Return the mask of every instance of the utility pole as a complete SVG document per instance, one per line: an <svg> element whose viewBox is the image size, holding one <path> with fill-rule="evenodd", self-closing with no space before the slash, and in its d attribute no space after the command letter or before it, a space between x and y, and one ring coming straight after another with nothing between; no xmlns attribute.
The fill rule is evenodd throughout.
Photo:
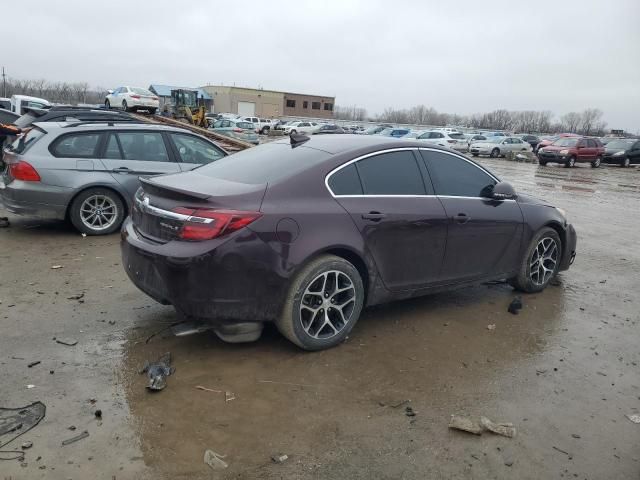
<svg viewBox="0 0 640 480"><path fill-rule="evenodd" d="M3 97L6 97L6 76L4 66L2 68L3 87Z"/></svg>

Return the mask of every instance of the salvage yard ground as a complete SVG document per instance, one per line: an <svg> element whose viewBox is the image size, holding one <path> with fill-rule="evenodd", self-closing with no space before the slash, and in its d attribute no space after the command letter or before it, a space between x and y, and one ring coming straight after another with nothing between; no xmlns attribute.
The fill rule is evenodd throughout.
<svg viewBox="0 0 640 480"><path fill-rule="evenodd" d="M64 224L10 217L11 227L0 230L0 367L2 372L1 407L19 407L40 399L47 406L46 417L38 426L3 449L19 449L22 442L33 441L22 465L17 461L0 461L0 473L13 479L44 478L190 479L195 478L322 478L351 479L394 478L532 478L628 479L640 477L640 426L626 417L640 412L640 300L637 293L640 286L640 169L578 167L572 170L483 158L479 161L524 193L541 197L566 210L578 233L578 255L574 266L543 293L523 296L524 308L517 316L506 311L515 294L508 285L494 284L368 309L345 344L327 351L305 354L269 327L258 343L226 345L210 333L175 339L162 332L146 343L148 336L175 321L173 309L155 303L132 286L120 265L119 236L83 237ZM516 425L517 435L513 439L487 434L477 436L447 429L450 414L481 416ZM145 361L155 359L170 351L176 369L163 392L146 392L146 376L138 374ZM224 456L228 469L214 472L202 460L208 449ZM60 442L86 430L90 436L63 447ZM75 346L60 344L53 338L78 340ZM277 464L270 457L287 454L288 458ZM408 405L416 416L406 416Z"/></svg>

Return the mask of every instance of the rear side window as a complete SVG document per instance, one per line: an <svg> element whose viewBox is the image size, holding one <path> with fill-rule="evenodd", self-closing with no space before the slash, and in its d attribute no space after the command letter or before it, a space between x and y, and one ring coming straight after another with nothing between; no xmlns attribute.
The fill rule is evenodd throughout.
<svg viewBox="0 0 640 480"><path fill-rule="evenodd" d="M253 123L245 122L240 122L236 123L236 125L238 128L245 129L253 130L254 128L254 127Z"/></svg>
<svg viewBox="0 0 640 480"><path fill-rule="evenodd" d="M497 182L486 172L474 164L459 157L445 153L428 150L421 150L420 152L427 163L428 169L437 195L445 196L468 197L482 197L487 195L489 191Z"/></svg>
<svg viewBox="0 0 640 480"><path fill-rule="evenodd" d="M363 191L362 187L355 164L351 164L335 173L329 178L328 184L334 195L362 195Z"/></svg>
<svg viewBox="0 0 640 480"><path fill-rule="evenodd" d="M151 161L158 162L169 162L170 160L161 133L155 132L121 132L117 133L124 159L129 160Z"/></svg>
<svg viewBox="0 0 640 480"><path fill-rule="evenodd" d="M95 158L98 144L101 136L101 132L76 133L65 135L56 140L50 148L51 153L56 157L81 158Z"/></svg>
<svg viewBox="0 0 640 480"><path fill-rule="evenodd" d="M364 159L356 162L358 172L360 177L365 195L426 195L425 188L420 170L411 150L385 153Z"/></svg>
<svg viewBox="0 0 640 480"><path fill-rule="evenodd" d="M197 164L202 165L210 163L225 156L223 152L204 140L198 138L190 135L175 133L170 133L171 137L178 152L181 163Z"/></svg>

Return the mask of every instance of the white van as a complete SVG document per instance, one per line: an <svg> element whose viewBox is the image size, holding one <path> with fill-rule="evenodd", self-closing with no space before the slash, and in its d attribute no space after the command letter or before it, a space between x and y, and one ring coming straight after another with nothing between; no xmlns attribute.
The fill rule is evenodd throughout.
<svg viewBox="0 0 640 480"><path fill-rule="evenodd" d="M11 102L11 111L16 113L22 115L26 112L25 108L31 107L40 108L47 108L51 106L50 102L44 99L36 97L21 95L12 95L10 102Z"/></svg>

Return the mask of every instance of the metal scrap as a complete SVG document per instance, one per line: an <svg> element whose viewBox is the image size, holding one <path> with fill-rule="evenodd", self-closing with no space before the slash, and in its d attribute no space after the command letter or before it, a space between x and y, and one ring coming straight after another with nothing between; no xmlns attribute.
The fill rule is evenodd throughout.
<svg viewBox="0 0 640 480"><path fill-rule="evenodd" d="M71 444L89 436L88 430L87 432L86 430L81 433L75 436L68 439L62 441L62 445L65 446Z"/></svg>
<svg viewBox="0 0 640 480"><path fill-rule="evenodd" d="M171 367L171 355L169 351L159 358L156 362L152 363L147 362L141 371L141 373L147 373L149 380L147 387L148 390L157 391L164 389L167 384L165 378L175 372L175 368Z"/></svg>

